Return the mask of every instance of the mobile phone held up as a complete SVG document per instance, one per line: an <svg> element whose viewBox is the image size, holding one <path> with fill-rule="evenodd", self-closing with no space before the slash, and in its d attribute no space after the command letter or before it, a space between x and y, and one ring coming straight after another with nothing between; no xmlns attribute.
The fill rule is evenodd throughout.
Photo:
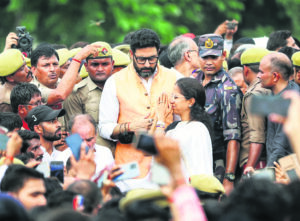
<svg viewBox="0 0 300 221"><path fill-rule="evenodd" d="M124 172L118 176L113 179L114 182L130 179L134 178L139 176L140 173L138 163L136 162L133 162L129 163L120 165L121 168Z"/></svg>
<svg viewBox="0 0 300 221"><path fill-rule="evenodd" d="M7 143L9 139L9 137L4 134L0 134L0 150L6 150Z"/></svg>
<svg viewBox="0 0 300 221"><path fill-rule="evenodd" d="M148 134L144 132L137 132L137 133L133 140L133 144L136 148L145 152L151 155L157 155L157 153L158 153L155 145L154 138Z"/></svg>
<svg viewBox="0 0 300 221"><path fill-rule="evenodd" d="M262 116L267 116L272 113L275 113L285 117L287 114L290 103L290 99L286 99L278 95L274 96L253 96L250 102L250 113Z"/></svg>
<svg viewBox="0 0 300 221"><path fill-rule="evenodd" d="M50 164L50 176L53 177L57 177L60 182L63 183L64 183L64 165L63 161L51 161Z"/></svg>
<svg viewBox="0 0 300 221"><path fill-rule="evenodd" d="M74 156L77 161L80 159L80 148L83 141L79 134L75 133L76 134L73 134L69 136L65 139L68 146L71 150ZM88 151L88 147L86 147L86 152Z"/></svg>

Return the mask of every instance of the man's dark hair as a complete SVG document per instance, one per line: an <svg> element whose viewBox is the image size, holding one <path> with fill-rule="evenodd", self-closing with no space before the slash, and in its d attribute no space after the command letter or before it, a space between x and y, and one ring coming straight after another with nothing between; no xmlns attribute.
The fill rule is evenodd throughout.
<svg viewBox="0 0 300 221"><path fill-rule="evenodd" d="M259 64L246 64L245 66L249 67L254 73L258 74L259 70Z"/></svg>
<svg viewBox="0 0 300 221"><path fill-rule="evenodd" d="M279 31L275 31L270 34L269 39L267 43L267 49L270 50L274 51L279 48L287 45L287 38L291 37L291 31L287 30L277 30Z"/></svg>
<svg viewBox="0 0 300 221"><path fill-rule="evenodd" d="M151 47L156 47L157 51L159 51L160 45L160 40L157 34L157 33L150 29L141 29L137 31L131 36L131 38L130 47L133 53L135 53L136 49Z"/></svg>
<svg viewBox="0 0 300 221"><path fill-rule="evenodd" d="M238 215L250 218L244 220L267 220L278 221L285 220L288 204L288 200L289 200L287 195L281 186L269 180L250 178L240 183L222 203L223 214L221 220L239 220L237 219L229 219L228 216L234 216Z"/></svg>
<svg viewBox="0 0 300 221"><path fill-rule="evenodd" d="M8 129L9 132L12 131L17 128L21 128L23 124L21 119L19 115L15 113L9 112L4 112L0 113L0 125L3 126Z"/></svg>
<svg viewBox="0 0 300 221"><path fill-rule="evenodd" d="M5 221L28 221L30 220L28 215L25 209L21 203L8 194L0 193L0 220Z"/></svg>
<svg viewBox="0 0 300 221"><path fill-rule="evenodd" d="M83 212L91 214L92 213L94 209L98 207L102 199L102 196L96 184L88 180L79 180L81 181L77 181L70 185L67 190L74 192L74 193L82 195L84 198L84 208Z"/></svg>
<svg viewBox="0 0 300 221"><path fill-rule="evenodd" d="M63 191L63 189L61 185L60 186L60 182L57 177L47 177L49 178L45 178L45 183L46 191L45 196L47 200L49 196L55 192Z"/></svg>
<svg viewBox="0 0 300 221"><path fill-rule="evenodd" d="M44 178L43 174L39 172L34 169L26 167L22 165L18 165L12 164L14 165L10 165L6 171L4 176L1 182L0 188L1 192L18 192L24 186L25 182L29 179L40 179L44 180Z"/></svg>
<svg viewBox="0 0 300 221"><path fill-rule="evenodd" d="M79 114L72 116L70 120L69 119L68 127L68 131L71 132L73 126L76 121L78 116L82 116L83 117L93 125L95 130L95 133L97 133L97 123L93 117L91 115L87 114Z"/></svg>
<svg viewBox="0 0 300 221"><path fill-rule="evenodd" d="M141 200L130 203L126 208L125 213L127 219L130 220L149 220L162 221L166 221L170 220L171 216L169 209L170 208L163 208L157 205L153 202L150 200Z"/></svg>
<svg viewBox="0 0 300 221"><path fill-rule="evenodd" d="M290 60L292 56L292 55L300 50L291 47L285 46L283 47L277 51L283 53L289 57Z"/></svg>
<svg viewBox="0 0 300 221"><path fill-rule="evenodd" d="M131 43L131 39L134 34L134 32L128 32L130 33L126 34L123 40L123 43L126 44L130 44Z"/></svg>
<svg viewBox="0 0 300 221"><path fill-rule="evenodd" d="M30 101L34 95L41 95L41 93L39 89L38 89L36 85L29 83L21 83L17 85L13 88L13 89L10 96L11 106L14 113L18 113L18 106L21 105L27 105Z"/></svg>
<svg viewBox="0 0 300 221"><path fill-rule="evenodd" d="M89 42L81 41L79 41L70 46L70 50L76 48L84 48L87 44L88 46Z"/></svg>
<svg viewBox="0 0 300 221"><path fill-rule="evenodd" d="M61 190L59 191L55 191L50 194L47 198L47 206L52 209L65 208L72 209L73 205L73 200L76 195L74 192L66 190Z"/></svg>
<svg viewBox="0 0 300 221"><path fill-rule="evenodd" d="M26 165L30 160L34 159L34 154L31 152L27 152L29 153L22 153L15 156L15 158L19 159L20 160Z"/></svg>
<svg viewBox="0 0 300 221"><path fill-rule="evenodd" d="M119 203L122 197L118 197L120 198L113 198L107 202L103 204L98 213L96 217L95 216L95 221L109 220L118 221L125 221L129 219L125 219L125 214L120 211L119 207Z"/></svg>
<svg viewBox="0 0 300 221"><path fill-rule="evenodd" d="M86 215L79 212L75 211L71 208L65 209L67 208L60 208L53 210L49 210L49 211L37 217L39 218L37 220L35 216L34 219L36 221L75 221L73 220L80 221L92 221L93 219Z"/></svg>
<svg viewBox="0 0 300 221"><path fill-rule="evenodd" d="M27 130L19 130L18 133L20 137L21 137L23 141L22 146L20 152L22 153L26 153L29 146L30 146L29 141L33 139L40 139L39 135L36 132Z"/></svg>
<svg viewBox="0 0 300 221"><path fill-rule="evenodd" d="M44 57L49 58L55 55L59 61L59 57L58 54L54 48L53 49L50 45L46 45L44 46L37 47L35 50L33 50L31 57L31 66L32 66L36 67L39 59L40 58L43 56L46 56Z"/></svg>

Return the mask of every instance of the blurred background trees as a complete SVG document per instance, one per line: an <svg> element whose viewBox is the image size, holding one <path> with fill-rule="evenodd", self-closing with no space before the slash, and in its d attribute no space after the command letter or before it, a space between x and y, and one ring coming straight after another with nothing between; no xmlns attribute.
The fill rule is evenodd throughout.
<svg viewBox="0 0 300 221"><path fill-rule="evenodd" d="M197 35L213 32L218 25L227 19L230 20L235 19L239 21L239 29L235 37L236 38L244 36L251 37L257 37L268 36L273 30L286 29L290 29L296 37L300 37L300 13L298 13L300 8L300 0L213 0L101 0L0 0L0 11L1 15L0 24L0 46L2 51L4 45L6 36L9 32L14 31L16 26L26 26L27 29L34 38L34 44L45 42L64 44L69 46L78 41L85 41L92 42L101 40L113 43L121 42L127 33L144 27L154 29L161 36L162 43L167 44L176 36L184 33L191 32Z"/></svg>

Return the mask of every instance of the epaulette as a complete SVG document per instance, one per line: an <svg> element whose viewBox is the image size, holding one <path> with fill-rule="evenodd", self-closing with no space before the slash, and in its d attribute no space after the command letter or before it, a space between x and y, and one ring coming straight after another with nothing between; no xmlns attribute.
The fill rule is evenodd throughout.
<svg viewBox="0 0 300 221"><path fill-rule="evenodd" d="M75 85L73 89L73 92L75 92L79 89L87 85L87 78L84 79Z"/></svg>

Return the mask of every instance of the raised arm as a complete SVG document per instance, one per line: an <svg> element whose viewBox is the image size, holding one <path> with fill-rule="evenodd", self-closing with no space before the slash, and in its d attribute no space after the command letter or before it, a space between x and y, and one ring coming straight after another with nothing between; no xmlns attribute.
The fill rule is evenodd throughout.
<svg viewBox="0 0 300 221"><path fill-rule="evenodd" d="M89 56L90 55L92 55L97 56L99 45L88 45L85 47L76 54L71 63L67 71L61 80L56 89L53 89L49 96L48 97L47 104L50 105L56 104L56 103L64 101L71 93L75 84L76 84L78 72L82 60L83 60Z"/></svg>

